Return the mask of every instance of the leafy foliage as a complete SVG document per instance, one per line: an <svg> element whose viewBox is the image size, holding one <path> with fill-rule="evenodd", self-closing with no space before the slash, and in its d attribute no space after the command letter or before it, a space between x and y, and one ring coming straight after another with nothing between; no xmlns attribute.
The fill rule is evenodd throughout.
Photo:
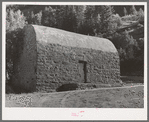
<svg viewBox="0 0 149 122"><path fill-rule="evenodd" d="M135 57L136 56L136 52L140 49L136 40L130 35L129 34L126 30L124 33L120 34L116 33L116 35L115 33L111 41L113 42L117 49L119 49L122 53L122 48L126 54L124 58L125 59L120 58L123 60L126 59L130 59Z"/></svg>
<svg viewBox="0 0 149 122"><path fill-rule="evenodd" d="M23 14L22 14L20 10L19 10L15 12L12 10L10 10L10 11L6 13L6 31L8 32L13 31L19 28L23 28L26 23L25 19L26 21L26 19Z"/></svg>

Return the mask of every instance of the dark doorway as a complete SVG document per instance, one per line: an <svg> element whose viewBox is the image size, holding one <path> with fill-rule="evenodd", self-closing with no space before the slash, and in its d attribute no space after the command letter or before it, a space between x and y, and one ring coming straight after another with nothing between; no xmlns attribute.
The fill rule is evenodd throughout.
<svg viewBox="0 0 149 122"><path fill-rule="evenodd" d="M85 61L79 61L79 70L80 78L81 82L85 82L86 84L87 80L87 67L86 69L87 62Z"/></svg>

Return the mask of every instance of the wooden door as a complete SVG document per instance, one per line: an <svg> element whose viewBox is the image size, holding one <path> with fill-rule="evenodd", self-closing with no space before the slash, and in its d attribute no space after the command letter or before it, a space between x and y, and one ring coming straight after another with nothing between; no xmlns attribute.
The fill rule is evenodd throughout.
<svg viewBox="0 0 149 122"><path fill-rule="evenodd" d="M79 68L80 82L84 83L85 81L86 83L86 62L84 61L79 61Z"/></svg>

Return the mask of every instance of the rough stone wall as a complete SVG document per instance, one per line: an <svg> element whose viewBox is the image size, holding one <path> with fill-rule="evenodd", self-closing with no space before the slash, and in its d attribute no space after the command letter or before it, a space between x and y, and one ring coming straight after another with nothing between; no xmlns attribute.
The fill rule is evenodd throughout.
<svg viewBox="0 0 149 122"><path fill-rule="evenodd" d="M76 34L64 31L57 29L40 26L29 26L24 27L24 34L22 50L20 47L16 54L19 54L18 58L16 58L14 69L15 71L13 82L14 86L22 92L32 92L37 91L48 92L55 91L59 87L64 84L73 83L79 83L81 84L85 82L80 74L80 61L86 61L86 82L89 83L108 84L112 84L118 80L120 76L119 57L117 51L114 46L111 42L105 39L100 39L95 37L85 36L80 34ZM83 71L83 65L82 68L82 73Z"/></svg>
<svg viewBox="0 0 149 122"><path fill-rule="evenodd" d="M35 32L32 26L28 26L24 28L22 40L18 40L21 42L22 41L21 45L19 45L19 42L17 43L16 54L14 65L14 76L12 82L13 82L14 90L17 92L30 92L35 91L36 87L36 66L37 52L36 39Z"/></svg>
<svg viewBox="0 0 149 122"><path fill-rule="evenodd" d="M117 81L120 77L119 57L117 53L107 52L103 52L99 50L96 50L84 48L70 47L62 46L58 44L53 44L42 42L37 42L37 82L36 91L40 91L45 92L55 91L55 89L59 87L63 84L74 83L82 83L80 76L79 65L79 61L86 61L87 75L87 83L97 83L112 84Z"/></svg>

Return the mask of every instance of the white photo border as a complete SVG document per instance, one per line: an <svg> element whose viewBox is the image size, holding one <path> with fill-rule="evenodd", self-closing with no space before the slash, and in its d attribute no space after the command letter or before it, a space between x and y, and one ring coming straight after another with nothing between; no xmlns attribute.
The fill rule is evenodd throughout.
<svg viewBox="0 0 149 122"><path fill-rule="evenodd" d="M147 2L2 2L2 120L147 120L147 84L147 56ZM144 29L144 57L144 108L137 108L133 109L127 108L123 109L119 108L97 108L99 109L93 108L14 108L16 107L11 108L5 107L5 64L6 54L5 50L6 46L5 42L6 38L6 31L5 27L6 23L5 17L6 19L6 5L10 4L31 5L144 5L144 12L145 16L144 21L145 22ZM72 116L73 112L77 114L81 112L79 111L84 111L84 112L77 116Z"/></svg>

